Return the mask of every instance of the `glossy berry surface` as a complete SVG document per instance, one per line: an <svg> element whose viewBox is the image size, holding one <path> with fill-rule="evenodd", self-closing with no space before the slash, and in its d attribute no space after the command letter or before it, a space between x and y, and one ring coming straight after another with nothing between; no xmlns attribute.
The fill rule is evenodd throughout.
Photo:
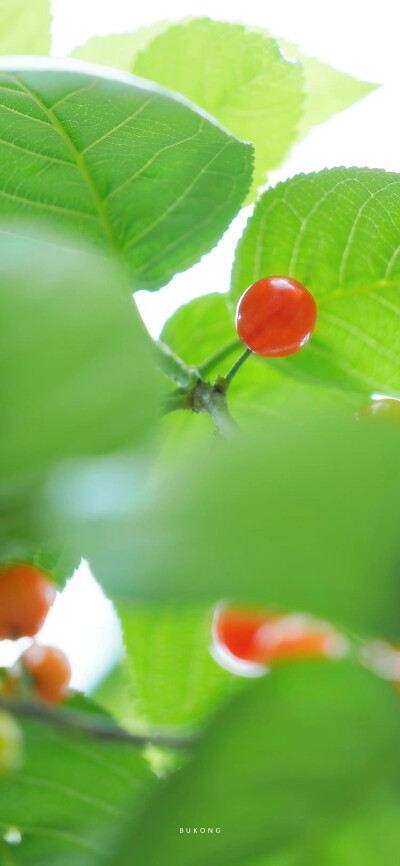
<svg viewBox="0 0 400 866"><path fill-rule="evenodd" d="M71 669L69 661L64 652L54 647L34 644L22 655L22 663L30 675L33 681L35 694L42 699L50 703L59 703L66 697L69 691L71 676Z"/></svg>
<svg viewBox="0 0 400 866"><path fill-rule="evenodd" d="M299 658L322 658L340 656L346 649L346 640L327 623L321 623L306 615L300 614L285 616L269 615L265 612L227 608L216 612L213 629L215 639L235 657L244 661L267 665L275 664L281 661Z"/></svg>
<svg viewBox="0 0 400 866"><path fill-rule="evenodd" d="M367 420L374 420L390 426L400 428L400 400L392 398L381 398L375 399L368 402L361 407L356 414L356 419L362 421Z"/></svg>
<svg viewBox="0 0 400 866"><path fill-rule="evenodd" d="M307 343L315 327L317 315L316 303L310 292L297 281L285 276L272 276L257 281L245 291L238 303L236 314L236 327L239 336L251 351L263 357L282 357L296 353Z"/></svg>
<svg viewBox="0 0 400 866"><path fill-rule="evenodd" d="M34 637L42 626L56 595L55 587L44 573L30 565L17 564L4 567L0 570L0 639L16 639L22 637Z"/></svg>

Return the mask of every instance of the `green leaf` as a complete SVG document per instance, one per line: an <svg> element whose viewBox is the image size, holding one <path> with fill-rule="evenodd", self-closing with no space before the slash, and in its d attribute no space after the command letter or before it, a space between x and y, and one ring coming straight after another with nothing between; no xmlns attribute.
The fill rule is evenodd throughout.
<svg viewBox="0 0 400 866"><path fill-rule="evenodd" d="M80 247L78 239L41 234L29 239L9 234L4 227L0 232L0 256L2 264L0 276L0 366L2 422L0 436L0 475L4 478L42 470L65 458L86 455L99 455L137 445L150 435L158 415L158 380L153 366L151 344L127 289L124 275L114 263ZM31 227L20 223L19 230L22 236L31 232Z"/></svg>
<svg viewBox="0 0 400 866"><path fill-rule="evenodd" d="M51 21L49 0L29 0L28 4L26 0L0 0L0 55L14 55L33 54L46 55L50 52L51 42L51 34L50 29Z"/></svg>
<svg viewBox="0 0 400 866"><path fill-rule="evenodd" d="M9 863L18 866L70 866L71 862L79 866L96 866L104 863L119 832L121 823L139 808L152 785L152 778L145 761L137 748L123 744L101 742L78 736L45 724L27 721L22 724L25 740L25 762L20 771L0 781L0 831L3 836L12 828L21 832L21 843L14 845L3 843L4 864Z"/></svg>
<svg viewBox="0 0 400 866"><path fill-rule="evenodd" d="M189 764L154 794L142 818L132 820L130 830L112 862L121 866L130 864L133 844L142 866L202 865L210 862L225 866L236 862L248 866L271 866L290 862L284 857L295 846L299 856L295 863L325 864L324 852L327 838L332 838L352 821L356 838L363 844L359 818L380 809L380 798L391 801L393 813L400 805L398 786L400 733L397 699L389 686L365 671L340 663L315 663L282 668L238 696L210 726ZM368 835L379 849L382 823L374 820ZM393 863L400 857L399 833L393 836ZM158 818L157 833L152 832L155 814ZM219 828L220 832L207 833L208 827ZM198 827L196 836L185 829Z"/></svg>
<svg viewBox="0 0 400 866"><path fill-rule="evenodd" d="M323 62L316 58L304 55L297 46L279 38L279 44L285 56L301 61L305 80L305 100L303 113L298 130L298 139L303 139L311 128L324 122L337 113L346 109L363 98L380 86L370 82L362 81Z"/></svg>
<svg viewBox="0 0 400 866"><path fill-rule="evenodd" d="M191 611L176 611L168 607L157 609L125 606L119 608L127 657L124 664L135 720L150 729L168 727L192 726L202 721L213 707L231 691L234 678L215 663L210 653L211 633L211 613L203 609Z"/></svg>
<svg viewBox="0 0 400 866"><path fill-rule="evenodd" d="M200 18L174 25L153 40L134 60L132 68L135 73L183 94L217 118L223 125L241 138L253 142L256 149L256 158L253 188L253 198L257 188L265 182L267 172L281 164L297 134L297 128L301 115L303 96L303 79L301 65L284 59L275 40L265 33L240 25L212 21L206 18Z"/></svg>
<svg viewBox="0 0 400 866"><path fill-rule="evenodd" d="M237 441L200 449L162 472L160 481L149 483L145 495L133 497L132 507L111 502L107 522L93 514L85 522L78 496L73 500L74 490L83 491L90 501L93 496L89 473L81 472L81 486L65 472L52 484L50 504L59 519L64 538L68 521L79 550L89 559L93 572L114 600L142 599L153 604L163 602L192 606L215 603L222 598L252 601L285 611L307 611L353 631L398 637L400 633L397 612L398 582L398 515L400 491L399 442L397 431L341 420L327 411L324 418L315 418L295 428L285 420L271 418L258 435L238 436ZM126 467L126 485L137 488L136 475Z"/></svg>
<svg viewBox="0 0 400 866"><path fill-rule="evenodd" d="M100 249L115 253L126 265L135 289L160 287L169 281L174 274L189 267L214 246L237 212L250 184L252 169L252 146L238 140L191 106L160 89L121 73L103 77L86 70L84 65L66 69L54 61L41 60L36 66L30 61L22 68L12 66L0 72L0 216L7 220L10 230L15 230L15 220L25 216L38 224L50 221L60 229L73 229L81 238L94 241Z"/></svg>
<svg viewBox="0 0 400 866"><path fill-rule="evenodd" d="M130 72L132 71L134 58L138 52L142 50L157 36L170 26L170 21L161 21L148 26L142 27L134 32L113 34L106 36L98 36L90 38L87 42L74 48L71 56L86 62L104 65Z"/></svg>
<svg viewBox="0 0 400 866"><path fill-rule="evenodd" d="M318 305L318 323L310 343L296 355L273 364L288 375L304 377L325 384L354 389L369 394L374 391L400 396L400 341L398 324L400 311L399 295L400 281L400 226L399 209L400 175L379 170L352 168L337 168L310 175L299 175L267 191L260 199L237 248L233 270L231 300L235 303L246 288L261 277L273 274L284 274L297 279L313 293Z"/></svg>

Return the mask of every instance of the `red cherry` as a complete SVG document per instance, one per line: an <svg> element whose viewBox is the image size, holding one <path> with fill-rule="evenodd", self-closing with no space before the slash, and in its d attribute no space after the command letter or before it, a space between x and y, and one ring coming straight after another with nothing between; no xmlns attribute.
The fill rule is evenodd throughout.
<svg viewBox="0 0 400 866"><path fill-rule="evenodd" d="M246 290L239 301L236 313L236 326L239 336L252 352L263 357L282 357L296 353L307 343L315 327L317 315L316 303L309 291L296 280L283 276L272 276L257 281Z"/></svg>
<svg viewBox="0 0 400 866"><path fill-rule="evenodd" d="M34 690L39 697L50 703L59 703L68 695L71 677L71 667L67 657L63 651L54 647L34 644L22 655L22 662L34 681Z"/></svg>
<svg viewBox="0 0 400 866"><path fill-rule="evenodd" d="M0 569L0 639L14 639L25 636L30 637L35 636L42 626L56 595L56 590L46 574L31 565L13 564Z"/></svg>
<svg viewBox="0 0 400 866"><path fill-rule="evenodd" d="M318 621L307 615L299 614L284 616L270 615L265 612L246 609L226 609L217 610L214 620L214 638L227 650L238 659L265 665L270 665L281 661L299 658L327 658L340 655L347 649L346 639L334 630L328 623Z"/></svg>
<svg viewBox="0 0 400 866"><path fill-rule="evenodd" d="M214 620L214 633L216 640L220 642L224 648L238 658L247 661L258 661L258 648L254 646L254 637L260 627L264 625L266 621L266 616L264 612L256 611L249 609L222 609L217 611Z"/></svg>

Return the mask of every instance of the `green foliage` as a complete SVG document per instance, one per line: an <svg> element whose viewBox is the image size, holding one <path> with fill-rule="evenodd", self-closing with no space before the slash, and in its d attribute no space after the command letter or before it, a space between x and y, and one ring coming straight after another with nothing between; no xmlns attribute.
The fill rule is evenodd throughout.
<svg viewBox="0 0 400 866"><path fill-rule="evenodd" d="M198 610L181 612L167 607L156 609L124 606L119 609L123 630L126 652L125 669L135 719L151 729L197 725L204 721L216 702L226 696L232 688L233 677L216 664L210 653L211 631L211 620L210 611Z"/></svg>
<svg viewBox="0 0 400 866"><path fill-rule="evenodd" d="M346 109L376 89L378 85L360 80L338 70L314 57L309 57L300 52L297 46L280 39L279 44L285 56L301 61L305 80L305 100L302 117L298 129L298 138L303 139L311 128L324 122L333 115Z"/></svg>
<svg viewBox="0 0 400 866"><path fill-rule="evenodd" d="M369 93L376 86L354 79L255 28L200 19L91 40L74 55L127 70L111 73L44 60L3 61L0 76L0 562L29 561L47 569L60 586L84 555L122 619L125 657L95 692L97 704L77 695L61 708L26 702L24 676L14 712L23 718L26 764L0 784L0 860L7 866L154 866L339 866L374 866L399 861L399 711L394 689L358 665L358 644L371 636L399 641L398 523L400 482L398 430L354 420L354 411L373 390L399 396L399 176L379 170L338 168L290 180L261 195L237 249L228 301L232 308L248 285L263 276L283 273L297 278L315 294L319 310L315 336L298 356L274 362L250 357L226 391L229 408L239 423L230 442L215 437L198 394L218 395L220 416L229 420L222 379L242 351L225 297L213 293L179 309L153 344L141 323L131 289L159 289L215 246L242 204L309 129ZM223 670L210 655L213 605L222 600L261 604L272 611L304 611L329 620L351 638L352 661L285 665L251 686ZM49 52L48 2L0 2L0 52ZM136 737L118 732L99 704ZM206 827L206 834L180 834L180 827ZM132 70L156 84L131 76Z"/></svg>
<svg viewBox="0 0 400 866"><path fill-rule="evenodd" d="M256 149L256 167L250 199L254 197L257 187L265 182L267 173L281 164L292 143L305 136L309 129L368 95L377 86L356 79L312 57L304 56L297 47L283 40L275 41L268 32L251 27L203 19L186 19L175 25L162 21L134 32L93 38L73 51L73 56L131 71L183 94L214 116L226 127L243 139L252 141Z"/></svg>
<svg viewBox="0 0 400 866"><path fill-rule="evenodd" d="M398 576L395 564L397 550L399 493L398 435L390 430L359 425L353 420L342 423L330 413L326 418L296 429L295 436L285 420L272 422L256 436L237 436L237 441L200 449L197 459L193 454L148 486L140 504L135 498L130 510L123 499L119 512L113 499L107 518L82 521L80 504L66 514L63 506L69 495L70 484L67 471L53 484L51 506L56 509L63 533L68 518L79 549L88 557L95 575L114 598L193 605L204 602L210 604L223 597L258 602L284 610L305 610L335 621L353 631L399 636L397 609ZM91 497L91 488L83 469L86 496ZM131 487L137 489L136 472L132 472Z"/></svg>
<svg viewBox="0 0 400 866"><path fill-rule="evenodd" d="M51 45L51 36L50 29L51 21L49 0L5 0L0 0L0 55L37 54L44 55L49 53Z"/></svg>
<svg viewBox="0 0 400 866"><path fill-rule="evenodd" d="M281 163L296 135L297 126L300 120L303 97L303 81L301 65L284 60L275 41L269 36L240 25L217 22L204 18L172 26L157 37L136 57L132 68L135 73L183 94L217 118L223 125L241 138L254 142L256 150L256 159L253 192L265 181L267 172Z"/></svg>
<svg viewBox="0 0 400 866"><path fill-rule="evenodd" d="M104 862L118 834L121 823L141 806L147 793L152 787L153 781L145 761L138 750L130 748L124 744L104 743L77 736L68 731L64 732L47 724L28 721L23 724L25 743L25 763L21 769L0 786L0 825L1 835L7 834L11 827L21 832L21 843L15 845L2 843L2 863L23 866L68 866L73 862L77 866L91 866Z"/></svg>
<svg viewBox="0 0 400 866"><path fill-rule="evenodd" d="M227 866L235 862L248 866L276 866L287 863L285 856L296 844L297 855L296 864L357 863L362 860L325 860L326 849L346 830L355 848L363 843L363 825L381 809L381 799L391 803L392 813L399 808L398 776L399 726L396 700L387 684L375 682L371 674L342 663L315 663L290 667L275 672L235 699L209 727L190 764L155 793L139 826L133 819L131 829L113 861L117 866L129 866L133 844L142 866L201 865L211 862ZM377 851L385 847L385 841L379 838L380 820L370 827L369 837ZM206 835L179 833L180 827L206 827ZM399 854L399 834L392 831L393 855ZM207 834L208 826L220 828L220 833ZM156 834L151 830L158 815Z"/></svg>
<svg viewBox="0 0 400 866"><path fill-rule="evenodd" d="M134 59L137 53L145 48L157 36L170 26L169 21L161 21L149 26L143 27L134 32L113 34L106 36L97 36L90 38L87 42L76 47L72 53L73 57L87 62L109 66L116 69L121 69L128 72L132 72Z"/></svg>
<svg viewBox="0 0 400 866"><path fill-rule="evenodd" d="M399 253L400 231L399 207L400 175L379 170L337 168L310 175L299 175L267 191L260 199L237 248L232 277L232 302L236 302L244 290L257 279L269 274L284 274L296 278L312 292L318 303L318 322L312 341L297 355L274 364L288 375L310 378L315 382L358 390L368 394L374 391L398 396L400 392L399 337L398 320L399 314L400 262Z"/></svg>
<svg viewBox="0 0 400 866"><path fill-rule="evenodd" d="M132 77L105 78L87 73L31 66L31 71L14 67L0 73L0 216L13 228L16 220L24 217L38 224L51 220L59 229L72 229L104 250L117 254L126 265L135 288L158 288L195 262L216 243L235 215L249 187L252 171L252 146L239 141L185 103L152 86L137 83ZM12 156L13 171L8 170Z"/></svg>
<svg viewBox="0 0 400 866"><path fill-rule="evenodd" d="M52 466L57 461L68 457L103 453L134 445L146 437L157 417L157 379L151 360L150 343L127 290L124 276L115 265L92 252L78 249L79 242L72 238L73 251L68 248L70 237L38 235L35 240L8 234L4 228L0 236L1 275L0 307L1 315L0 365L2 388L2 412L0 474L3 478ZM19 224L19 235L27 234L31 227Z"/></svg>

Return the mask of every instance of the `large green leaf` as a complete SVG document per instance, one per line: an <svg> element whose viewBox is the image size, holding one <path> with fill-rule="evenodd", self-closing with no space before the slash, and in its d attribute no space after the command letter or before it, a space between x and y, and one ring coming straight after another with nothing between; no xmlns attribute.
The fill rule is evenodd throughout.
<svg viewBox="0 0 400 866"><path fill-rule="evenodd" d="M296 278L312 292L318 304L318 323L310 343L297 355L274 363L288 375L307 377L320 382L371 393L378 392L400 396L400 338L399 334L400 290L400 175L379 170L352 168L337 168L310 175L300 175L267 191L260 199L238 246L232 276L232 299L235 303L244 290L257 279L273 274L283 274Z"/></svg>
<svg viewBox="0 0 400 866"><path fill-rule="evenodd" d="M0 825L1 835L17 830L22 836L19 844L2 844L2 863L17 866L70 866L71 862L79 866L96 866L108 862L107 856L124 820L140 806L152 785L151 775L138 748L121 744L94 741L44 724L29 721L24 723L25 747L25 762L20 771L0 781Z"/></svg>
<svg viewBox="0 0 400 866"><path fill-rule="evenodd" d="M201 722L216 702L226 696L231 689L233 677L216 664L210 653L211 633L211 617L209 611L177 611L166 607L157 609L124 606L119 609L122 624L126 654L124 666L128 683L134 718L152 729L164 727L192 726Z"/></svg>
<svg viewBox="0 0 400 866"><path fill-rule="evenodd" d="M303 79L301 65L284 59L275 40L268 35L239 25L217 22L202 18L174 25L153 40L134 60L133 71L140 76L150 79L186 96L193 102L205 109L236 135L255 144L256 158L253 192L265 181L267 172L281 163L296 135L302 109L303 95Z"/></svg>
<svg viewBox="0 0 400 866"><path fill-rule="evenodd" d="M42 60L36 65L6 67L0 70L0 216L7 220L12 231L16 219L24 216L38 223L51 220L57 227L76 230L81 237L93 240L101 249L116 253L127 266L134 288L157 288L168 282L175 273L189 267L216 243L240 207L251 180L252 146L238 140L186 103L158 88L119 72L104 78L81 64L63 66L53 61Z"/></svg>
<svg viewBox="0 0 400 866"><path fill-rule="evenodd" d="M292 862L284 856L295 846L299 856L296 864L325 865L326 842L352 822L353 846L363 845L363 823L370 822L368 836L378 851L386 848L382 839L381 800L391 805L392 815L400 808L399 771L400 724L397 700L388 685L375 679L372 674L341 663L313 663L279 670L237 697L211 725L189 765L156 792L142 818L131 822L131 827L113 862L119 866L130 866L133 844L141 865L175 866L204 866L208 863L229 866L234 863L244 866L277 866ZM391 836L393 863L400 858L399 832ZM361 860L339 859L328 862L358 864ZM186 834L186 828L197 827L197 833ZM157 833L153 832L155 814L157 818Z"/></svg>
<svg viewBox="0 0 400 866"><path fill-rule="evenodd" d="M239 435L235 442L199 448L200 455L181 458L176 469L164 470L160 481L152 484L127 507L125 499L110 502L108 519L97 519L95 509L82 521L81 497L91 502L98 490L83 466L80 483L66 471L53 481L50 499L58 514L64 536L68 520L80 551L89 558L94 573L113 599L138 599L193 605L228 598L260 602L284 610L303 610L332 620L350 629L396 637L400 634L398 612L398 514L400 491L399 441L395 431L350 422L342 423L330 412L325 419L295 427L286 420L272 418L259 435ZM127 467L125 484L137 490L137 474Z"/></svg>
<svg viewBox="0 0 400 866"><path fill-rule="evenodd" d="M41 54L45 55L49 53L51 45L51 36L50 29L51 21L49 0L5 0L0 0L0 54L5 55Z"/></svg>
<svg viewBox="0 0 400 866"><path fill-rule="evenodd" d="M68 457L96 454L134 446L149 436L157 418L158 380L152 360L151 344L127 289L124 274L111 262L89 250L80 249L76 238L40 234L31 239L9 234L3 223L0 233L0 371L1 391L0 476L5 477L42 469ZM19 224L19 231L22 236L31 231L31 225Z"/></svg>

